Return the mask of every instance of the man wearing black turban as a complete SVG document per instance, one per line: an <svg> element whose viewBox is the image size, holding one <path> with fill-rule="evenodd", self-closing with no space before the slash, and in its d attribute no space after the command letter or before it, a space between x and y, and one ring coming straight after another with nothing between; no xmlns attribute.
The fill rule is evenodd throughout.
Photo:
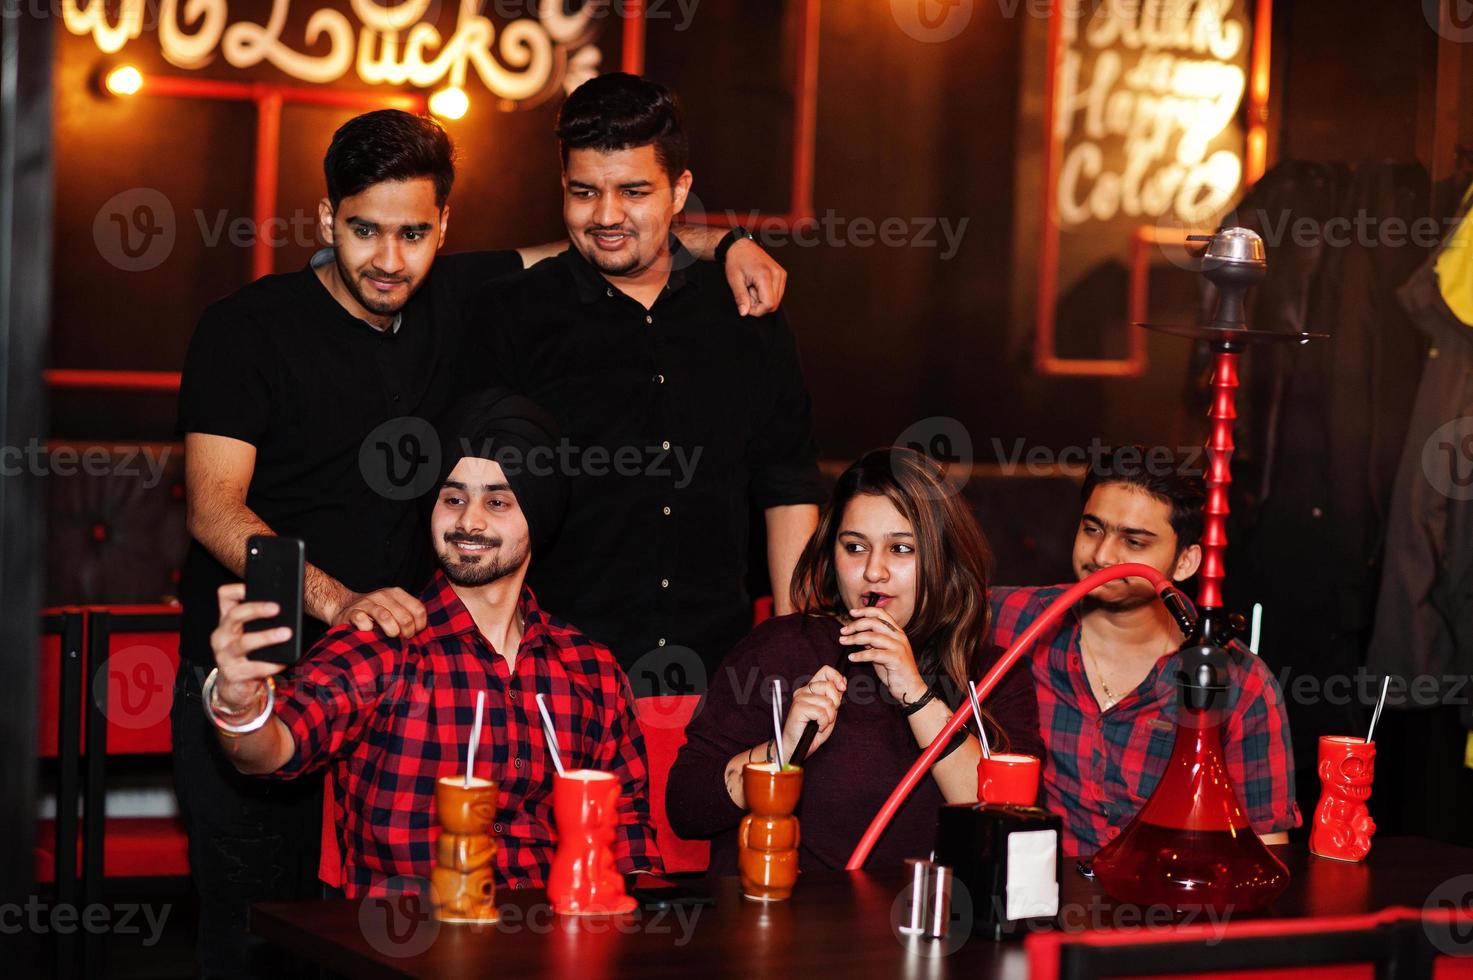
<svg viewBox="0 0 1473 980"><path fill-rule="evenodd" d="M437 779L465 776L465 748L478 713L486 725L472 774L499 783L500 803L492 831L499 844L493 865L499 887L544 887L557 837L552 813L552 751L558 751L564 768L611 772L621 781L613 855L621 873L663 870L649 816L645 750L627 678L608 649L542 610L524 580L528 566L555 535L566 505L564 478L551 462L558 430L546 413L524 397L502 390L478 393L457 404L440 426L441 477L428 509L429 535L441 567L421 594L428 626L411 637L341 625L330 631L298 665L269 685L282 666L248 659L249 652L285 638L277 631L246 632L245 624L268 613L259 603L245 603L242 584L220 587L221 621L210 639L218 669L206 683L208 713L220 732L220 745L240 772L290 779L328 767L332 784L343 887L349 898L429 875L439 830L433 802ZM539 719L539 696L553 719L558 744L550 746Z"/></svg>
<svg viewBox="0 0 1473 980"><path fill-rule="evenodd" d="M437 425L440 447L439 479L426 499L428 513L432 509L440 491L462 459L469 457L495 461L500 467L529 524L532 555L544 554L561 524L568 500L567 480L559 468L553 465L553 454L559 438L558 426L551 416L531 400L503 387L475 392L461 398ZM434 543L446 573L451 571L438 540Z"/></svg>

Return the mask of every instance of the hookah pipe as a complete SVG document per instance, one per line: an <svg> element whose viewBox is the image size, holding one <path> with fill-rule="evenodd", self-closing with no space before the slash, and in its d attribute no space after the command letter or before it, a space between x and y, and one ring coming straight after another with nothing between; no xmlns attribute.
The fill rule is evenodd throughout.
<svg viewBox="0 0 1473 980"><path fill-rule="evenodd" d="M1055 622L1075 603L1099 586L1120 578L1139 577L1149 581L1182 630L1189 635L1195 624L1190 602L1164 575L1152 567L1138 563L1124 563L1097 571L1067 589L1021 634L977 685L977 699L983 701L1006 673L1033 644L1041 633ZM957 732L971 716L970 701L964 701L903 777L871 822L846 863L846 870L860 870L895 813Z"/></svg>
<svg viewBox="0 0 1473 980"><path fill-rule="evenodd" d="M1189 645L1225 648L1239 653L1250 652L1234 634L1241 631L1241 617L1227 617L1223 611L1222 589L1231 470L1239 357L1248 343L1291 342L1302 344L1328 338L1327 334L1250 329L1245 325L1246 291L1264 279L1268 268L1262 238L1248 229L1233 227L1211 236L1189 236L1189 241L1206 242L1200 270L1221 296L1214 320L1206 326L1138 324L1151 330L1211 342L1215 354L1208 416L1212 423L1206 446L1207 459L1205 516L1198 598L1200 617L1194 617L1186 597L1155 569L1141 564L1123 564L1100 570L1063 592L1018 638L978 686L977 695L981 701L1045 629L1058 620L1068 608L1099 585L1123 577L1136 576L1148 579L1177 622ZM904 776L869 825L846 864L846 870L859 870L900 805L965 721L971 707L964 703Z"/></svg>
<svg viewBox="0 0 1473 980"><path fill-rule="evenodd" d="M797 767L801 765L810 749L818 731L818 725L816 721L810 720L806 724L798 742L786 765ZM853 651L846 649L841 656L838 668L841 674L847 679L850 671L855 662L848 659L848 653ZM878 599L875 593L871 592L866 595L864 602L865 607L871 607L875 605Z"/></svg>

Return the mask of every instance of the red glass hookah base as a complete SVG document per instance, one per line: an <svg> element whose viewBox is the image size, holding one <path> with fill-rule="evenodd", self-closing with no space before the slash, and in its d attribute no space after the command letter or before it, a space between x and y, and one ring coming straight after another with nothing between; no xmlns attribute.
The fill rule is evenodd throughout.
<svg viewBox="0 0 1473 980"><path fill-rule="evenodd" d="M1219 734L1215 726L1195 729L1181 725L1173 755L1157 789L1125 831L1093 857L1092 866L1105 892L1118 900L1146 906L1165 905L1180 911L1213 908L1225 913L1255 911L1272 901L1288 885L1288 871L1257 838L1236 796L1222 760Z"/></svg>

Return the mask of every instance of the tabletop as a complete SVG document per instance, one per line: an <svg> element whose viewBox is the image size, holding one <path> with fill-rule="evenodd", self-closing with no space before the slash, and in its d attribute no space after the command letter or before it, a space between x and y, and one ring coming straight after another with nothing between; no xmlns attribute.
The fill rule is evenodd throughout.
<svg viewBox="0 0 1473 980"><path fill-rule="evenodd" d="M252 914L251 931L309 961L351 977L426 978L577 975L582 980L679 977L832 976L850 980L873 976L1026 978L1029 964L1021 941L996 942L970 936L967 928L955 928L944 941L904 936L896 929L904 908L906 878L901 868L862 872L812 872L803 874L789 902L767 904L742 899L737 878L710 878L693 883L714 896L715 905L605 917L566 917L553 914L542 890L498 891L499 924L482 926L437 923L422 900L412 896L257 905ZM1302 843L1274 847L1291 872L1291 885L1269 909L1253 917L1294 918L1351 915L1397 906L1423 908L1456 891L1449 900L1465 905L1473 893L1473 850L1418 838L1378 838L1365 862L1354 864L1313 857ZM1113 903L1067 861L1062 882L1060 927L1068 931L1162 924L1166 912Z"/></svg>

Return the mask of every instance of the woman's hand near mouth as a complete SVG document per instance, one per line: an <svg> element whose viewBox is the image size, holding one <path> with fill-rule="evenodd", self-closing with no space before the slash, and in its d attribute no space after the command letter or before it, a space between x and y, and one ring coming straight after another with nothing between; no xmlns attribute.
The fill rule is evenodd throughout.
<svg viewBox="0 0 1473 980"><path fill-rule="evenodd" d="M913 703L924 694L927 686L918 669L908 637L889 613L879 606L869 606L849 610L850 622L841 628L839 642L846 646L859 648L848 656L851 661L872 663L880 680L895 699L905 705Z"/></svg>

